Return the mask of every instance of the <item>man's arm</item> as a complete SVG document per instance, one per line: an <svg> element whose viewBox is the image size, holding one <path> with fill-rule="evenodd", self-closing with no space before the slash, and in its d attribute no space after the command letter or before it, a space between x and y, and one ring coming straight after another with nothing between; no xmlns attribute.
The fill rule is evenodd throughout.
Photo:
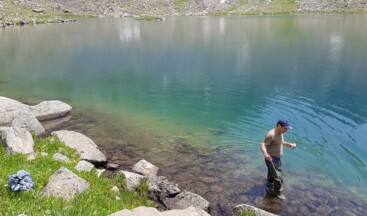
<svg viewBox="0 0 367 216"><path fill-rule="evenodd" d="M269 161L272 161L272 159L270 155L268 154L265 146L266 144L267 143L263 142L261 144L261 150L264 155L265 159Z"/></svg>
<svg viewBox="0 0 367 216"><path fill-rule="evenodd" d="M290 148L295 149L296 147L296 143L291 143L283 141L282 145L286 146Z"/></svg>

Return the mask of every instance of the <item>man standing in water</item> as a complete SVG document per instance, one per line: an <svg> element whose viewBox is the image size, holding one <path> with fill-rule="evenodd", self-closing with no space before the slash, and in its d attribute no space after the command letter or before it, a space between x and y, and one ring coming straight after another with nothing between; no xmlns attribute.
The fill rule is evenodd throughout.
<svg viewBox="0 0 367 216"><path fill-rule="evenodd" d="M283 145L295 149L297 144L293 143L289 143L284 141L283 134L292 128L288 121L284 119L280 119L277 123L276 127L269 131L266 136L264 140L261 144L261 150L264 155L266 164L268 169L267 180L267 187L266 191L268 196L274 196L284 201L287 198L282 194L283 188L283 182L281 164L281 157L283 153Z"/></svg>

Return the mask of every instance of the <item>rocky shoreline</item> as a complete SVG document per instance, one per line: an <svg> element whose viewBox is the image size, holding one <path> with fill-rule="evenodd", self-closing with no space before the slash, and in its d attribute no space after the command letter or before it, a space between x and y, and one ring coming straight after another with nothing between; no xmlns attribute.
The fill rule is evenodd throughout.
<svg viewBox="0 0 367 216"><path fill-rule="evenodd" d="M297 0L293 2L285 3L272 0L251 0L247 1L237 0L167 0L160 1L140 0L118 0L110 1L102 0L70 1L52 0L48 1L34 0L0 0L0 29L12 25L38 24L41 23L60 23L76 21L76 18L91 17L141 17L186 16L198 16L219 15L224 16L247 15L278 14L328 13L335 12L367 12L367 0L351 0L347 1L343 0Z"/></svg>
<svg viewBox="0 0 367 216"><path fill-rule="evenodd" d="M131 190L138 190L143 181L148 183L148 195L151 200L155 201L163 212L159 212L156 208L142 207L131 210L122 210L112 214L113 216L136 215L166 215L205 216L209 215L210 209L210 203L205 199L199 195L185 190L181 191L176 184L169 181L163 176L158 176L158 172L159 168L143 159L133 166L132 171L119 170L117 174L121 174L124 176L121 184L126 185L126 189ZM45 136L45 131L40 121L53 119L65 116L71 111L72 107L69 105L60 101L45 101L37 105L32 106L4 97L0 97L0 141L4 145L8 154L20 153L21 154L27 154L29 160L33 160L39 155L46 155L42 152L34 152L34 146L33 139L30 133L31 132L38 136ZM51 132L51 135L55 136L60 141L70 148L75 149L80 157L80 162L74 167L78 171L85 171L90 172L95 168L97 169L98 177L107 169L114 170L118 168L118 164L108 163L107 158L99 149L99 147L89 138L81 133L65 130ZM89 189L90 185L84 180L74 173L65 167L61 167L50 178L48 183L41 192L41 196L51 196L60 197L67 200L71 200L77 195ZM242 211L252 211L259 215L274 215L249 205L244 204L234 207L234 215L240 215ZM56 153L51 157L63 163L69 163L70 159L66 156L60 153ZM117 186L111 190L118 190Z"/></svg>

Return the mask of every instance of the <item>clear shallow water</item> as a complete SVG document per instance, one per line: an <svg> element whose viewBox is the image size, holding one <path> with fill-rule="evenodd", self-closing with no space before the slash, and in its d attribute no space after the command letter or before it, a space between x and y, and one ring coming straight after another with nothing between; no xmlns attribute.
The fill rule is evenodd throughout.
<svg viewBox="0 0 367 216"><path fill-rule="evenodd" d="M60 126L81 131L94 139L108 155L109 159L127 167L143 157L160 166L162 173L178 183L181 187L197 192L211 201L213 215L229 215L232 206L246 202L276 213L291 215L296 212L305 215L361 214L366 210L367 178L367 149L364 144L367 137L367 103L365 99L367 88L367 41L367 15L346 15L273 16L224 18L212 17L167 18L166 22L148 22L125 19L94 19L59 25L58 24L9 28L0 32L0 95L31 103L49 99L60 99L74 106L71 120ZM263 182L266 171L259 145L268 130L274 126L278 118L289 118L295 129L285 135L286 140L298 143L297 151L285 150L284 165L288 201L281 203L264 198Z"/></svg>

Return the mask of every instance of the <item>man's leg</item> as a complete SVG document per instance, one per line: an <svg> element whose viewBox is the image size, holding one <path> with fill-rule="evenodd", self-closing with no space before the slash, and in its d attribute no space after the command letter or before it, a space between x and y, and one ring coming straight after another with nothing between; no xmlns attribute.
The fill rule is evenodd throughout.
<svg viewBox="0 0 367 216"><path fill-rule="evenodd" d="M283 188L284 190L283 185L283 181L282 172L281 163L277 164L279 163L274 163L274 168L275 166L277 176L275 177L274 188L274 192L277 194L282 194Z"/></svg>
<svg viewBox="0 0 367 216"><path fill-rule="evenodd" d="M267 182L266 189L267 195L271 196L275 195L274 187L275 185L276 174L273 167L272 166L271 162L265 160L267 167L268 171L267 176Z"/></svg>

